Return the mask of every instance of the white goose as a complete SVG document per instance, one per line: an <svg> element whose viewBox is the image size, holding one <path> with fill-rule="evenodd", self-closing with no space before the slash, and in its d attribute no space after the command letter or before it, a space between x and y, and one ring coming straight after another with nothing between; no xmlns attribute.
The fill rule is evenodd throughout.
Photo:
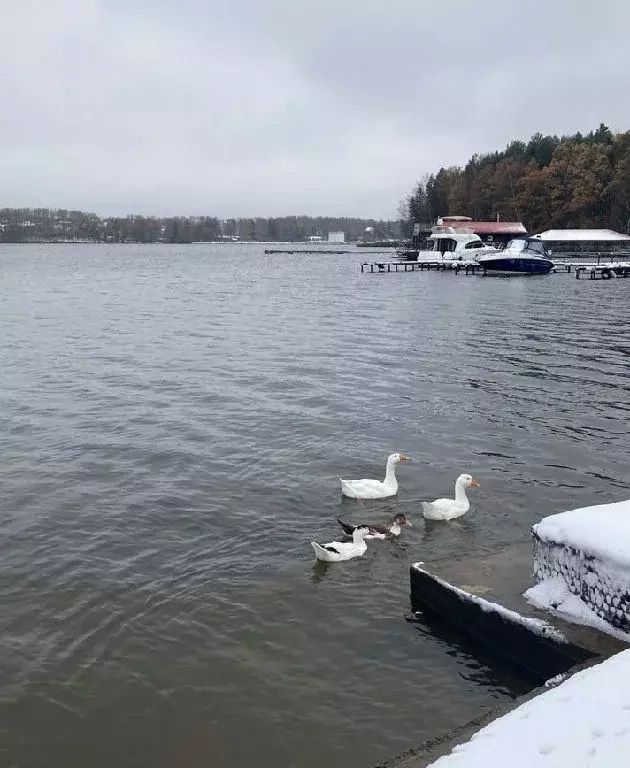
<svg viewBox="0 0 630 768"><path fill-rule="evenodd" d="M386 473L384 481L380 481L372 479L348 480L340 479L342 494L350 498L365 499L371 499L384 498L395 495L398 489L398 483L395 474L395 465L410 460L405 455L398 453L394 453L387 458Z"/></svg>
<svg viewBox="0 0 630 768"><path fill-rule="evenodd" d="M355 529L352 534L353 542L342 542L334 541L321 545L316 542L311 542L312 547L318 560L328 562L334 562L347 560L364 555L367 548L364 538L369 532L368 526L362 526Z"/></svg>
<svg viewBox="0 0 630 768"><path fill-rule="evenodd" d="M475 488L479 487L479 483L469 474L461 474L457 479L455 485L455 499L440 498L432 502L422 502L424 518L431 520L451 520L462 516L467 513L470 507L469 501L466 495L466 488Z"/></svg>

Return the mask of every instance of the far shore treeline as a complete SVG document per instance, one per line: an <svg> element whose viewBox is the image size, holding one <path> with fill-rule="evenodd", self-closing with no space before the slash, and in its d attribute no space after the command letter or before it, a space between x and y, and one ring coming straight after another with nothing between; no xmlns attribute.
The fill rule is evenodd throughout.
<svg viewBox="0 0 630 768"><path fill-rule="evenodd" d="M297 242L315 238L326 239L329 232L344 231L346 241L393 240L411 236L415 222L430 226L441 215L464 215L480 221L521 221L530 233L559 228L607 228L630 234L630 132L614 133L603 123L596 130L562 137L534 134L528 142L513 141L503 151L474 156L463 166L441 167L437 173L424 176L401 204L398 221L337 217L288 216L271 218L157 217L134 215L102 218L93 213L74 210L40 208L30 209L0 208L0 242L48 242L63 241L165 243L211 242L228 240Z"/></svg>
<svg viewBox="0 0 630 768"><path fill-rule="evenodd" d="M410 234L413 222L429 223L444 215L466 215L478 220L521 221L531 234L554 228L609 228L626 234L630 228L630 132L614 134L602 123L598 129L586 135L580 133L560 138L536 133L528 142L514 141L501 152L473 156L464 167L443 167L436 173L423 177L401 206L401 217L406 222L405 233Z"/></svg>
<svg viewBox="0 0 630 768"><path fill-rule="evenodd" d="M474 156L462 167L441 168L437 173L423 177L401 206L401 216L406 223L405 232L409 235L412 222L432 222L439 216L458 215L470 216L477 221L493 221L499 216L502 221L521 221L531 234L549 229L576 228L608 228L627 233L630 228L630 132L614 134L602 123L597 130L585 135L578 133L560 138L536 133L528 142L514 141L501 152Z"/></svg>
<svg viewBox="0 0 630 768"><path fill-rule="evenodd" d="M71 210L42 208L30 209L0 209L0 242L56 242L79 241L121 243L126 242L149 243L182 243L224 241L235 239L243 241L275 241L294 242L307 240L310 236L326 239L329 232L343 231L347 240L361 240L367 238L375 240L398 239L401 235L400 222L367 219L295 216L272 218L255 218L223 219L207 216L161 218L135 215L102 218L93 213Z"/></svg>

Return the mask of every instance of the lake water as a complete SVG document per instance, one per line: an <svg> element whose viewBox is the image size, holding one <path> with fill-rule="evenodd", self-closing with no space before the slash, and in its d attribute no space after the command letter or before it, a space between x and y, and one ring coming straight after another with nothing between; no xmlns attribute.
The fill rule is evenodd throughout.
<svg viewBox="0 0 630 768"><path fill-rule="evenodd" d="M358 266L367 254L263 256L263 245L187 246L1 246L0 254L0 764L22 768L143 768L273 766L367 768L524 690L525 684L477 661L465 645L420 623L410 623L408 568L413 561L527 540L531 523L555 511L628 497L629 476L627 419L630 411L630 281L576 281L572 275L506 279L430 273L362 275ZM335 518L383 517L402 510L415 524L395 542L372 542L363 559L316 569L309 541L339 537ZM395 501L342 502L337 477L380 477L388 453L404 450L414 461L398 468L400 491ZM480 479L469 514L455 524L424 524L418 500L450 494L456 475L465 470Z"/></svg>

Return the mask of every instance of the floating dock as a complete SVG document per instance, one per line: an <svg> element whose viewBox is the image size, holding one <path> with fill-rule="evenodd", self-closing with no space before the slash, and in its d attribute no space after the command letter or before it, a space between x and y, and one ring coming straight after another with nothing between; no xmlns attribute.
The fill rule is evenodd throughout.
<svg viewBox="0 0 630 768"><path fill-rule="evenodd" d="M372 249L377 248L396 248L404 246L406 243L406 241L398 240L377 240L379 241L367 242L357 242L356 244L358 248L368 248Z"/></svg>
<svg viewBox="0 0 630 768"><path fill-rule="evenodd" d="M351 250L333 250L323 249L264 249L264 255L279 254L331 254L338 255L352 253L355 251Z"/></svg>
<svg viewBox="0 0 630 768"><path fill-rule="evenodd" d="M325 249L321 248L313 249L307 249L296 248L292 249L264 249L264 255L281 254L315 254L338 255L356 253L356 249ZM378 253L386 253L391 254L392 250L383 250L374 252Z"/></svg>

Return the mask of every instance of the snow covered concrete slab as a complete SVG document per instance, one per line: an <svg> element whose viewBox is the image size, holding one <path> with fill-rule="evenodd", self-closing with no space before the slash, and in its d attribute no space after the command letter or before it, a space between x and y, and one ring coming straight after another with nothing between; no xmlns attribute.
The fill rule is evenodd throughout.
<svg viewBox="0 0 630 768"><path fill-rule="evenodd" d="M545 594L557 593L564 585L569 595L577 596L589 611L608 625L625 632L630 632L630 500L609 504L582 508L549 516L533 527L534 551L534 576L539 583L547 583L548 588L529 590L527 597L541 607L544 603ZM565 613L573 615L577 620L584 619L583 610L571 610L571 602L565 596L561 601L565 606ZM558 608L557 602L550 598L548 607Z"/></svg>
<svg viewBox="0 0 630 768"><path fill-rule="evenodd" d="M620 649L630 644L630 634L618 629L600 617L577 595L571 593L562 577L544 580L527 590L523 596L527 602L539 609L550 611L556 616L573 623L592 628L612 636L621 641Z"/></svg>
<svg viewBox="0 0 630 768"><path fill-rule="evenodd" d="M550 638L558 642L566 644L567 640L564 635L547 622L540 619L526 617L497 603L492 602L464 590L425 570L422 563L418 562L412 566L425 574L444 589L449 590L456 595L463 601L469 601L477 606L483 613L495 613L506 621L521 625L529 631L541 636Z"/></svg>
<svg viewBox="0 0 630 768"><path fill-rule="evenodd" d="M547 621L520 613L494 601L490 601L454 584L423 567L423 563L415 563L410 569L411 603L414 610L419 612L427 619L434 617L451 625L454 629L491 652L492 656L497 662L518 668L524 679L531 680L533 685L540 685L550 678L598 655L593 650L570 641L564 634Z"/></svg>
<svg viewBox="0 0 630 768"><path fill-rule="evenodd" d="M577 673L557 686L528 701L475 733L470 741L454 748L451 753L432 763L428 768L491 768L495 766L515 768L626 768L630 763L630 688L625 682L630 679L630 650L618 654L597 665Z"/></svg>

